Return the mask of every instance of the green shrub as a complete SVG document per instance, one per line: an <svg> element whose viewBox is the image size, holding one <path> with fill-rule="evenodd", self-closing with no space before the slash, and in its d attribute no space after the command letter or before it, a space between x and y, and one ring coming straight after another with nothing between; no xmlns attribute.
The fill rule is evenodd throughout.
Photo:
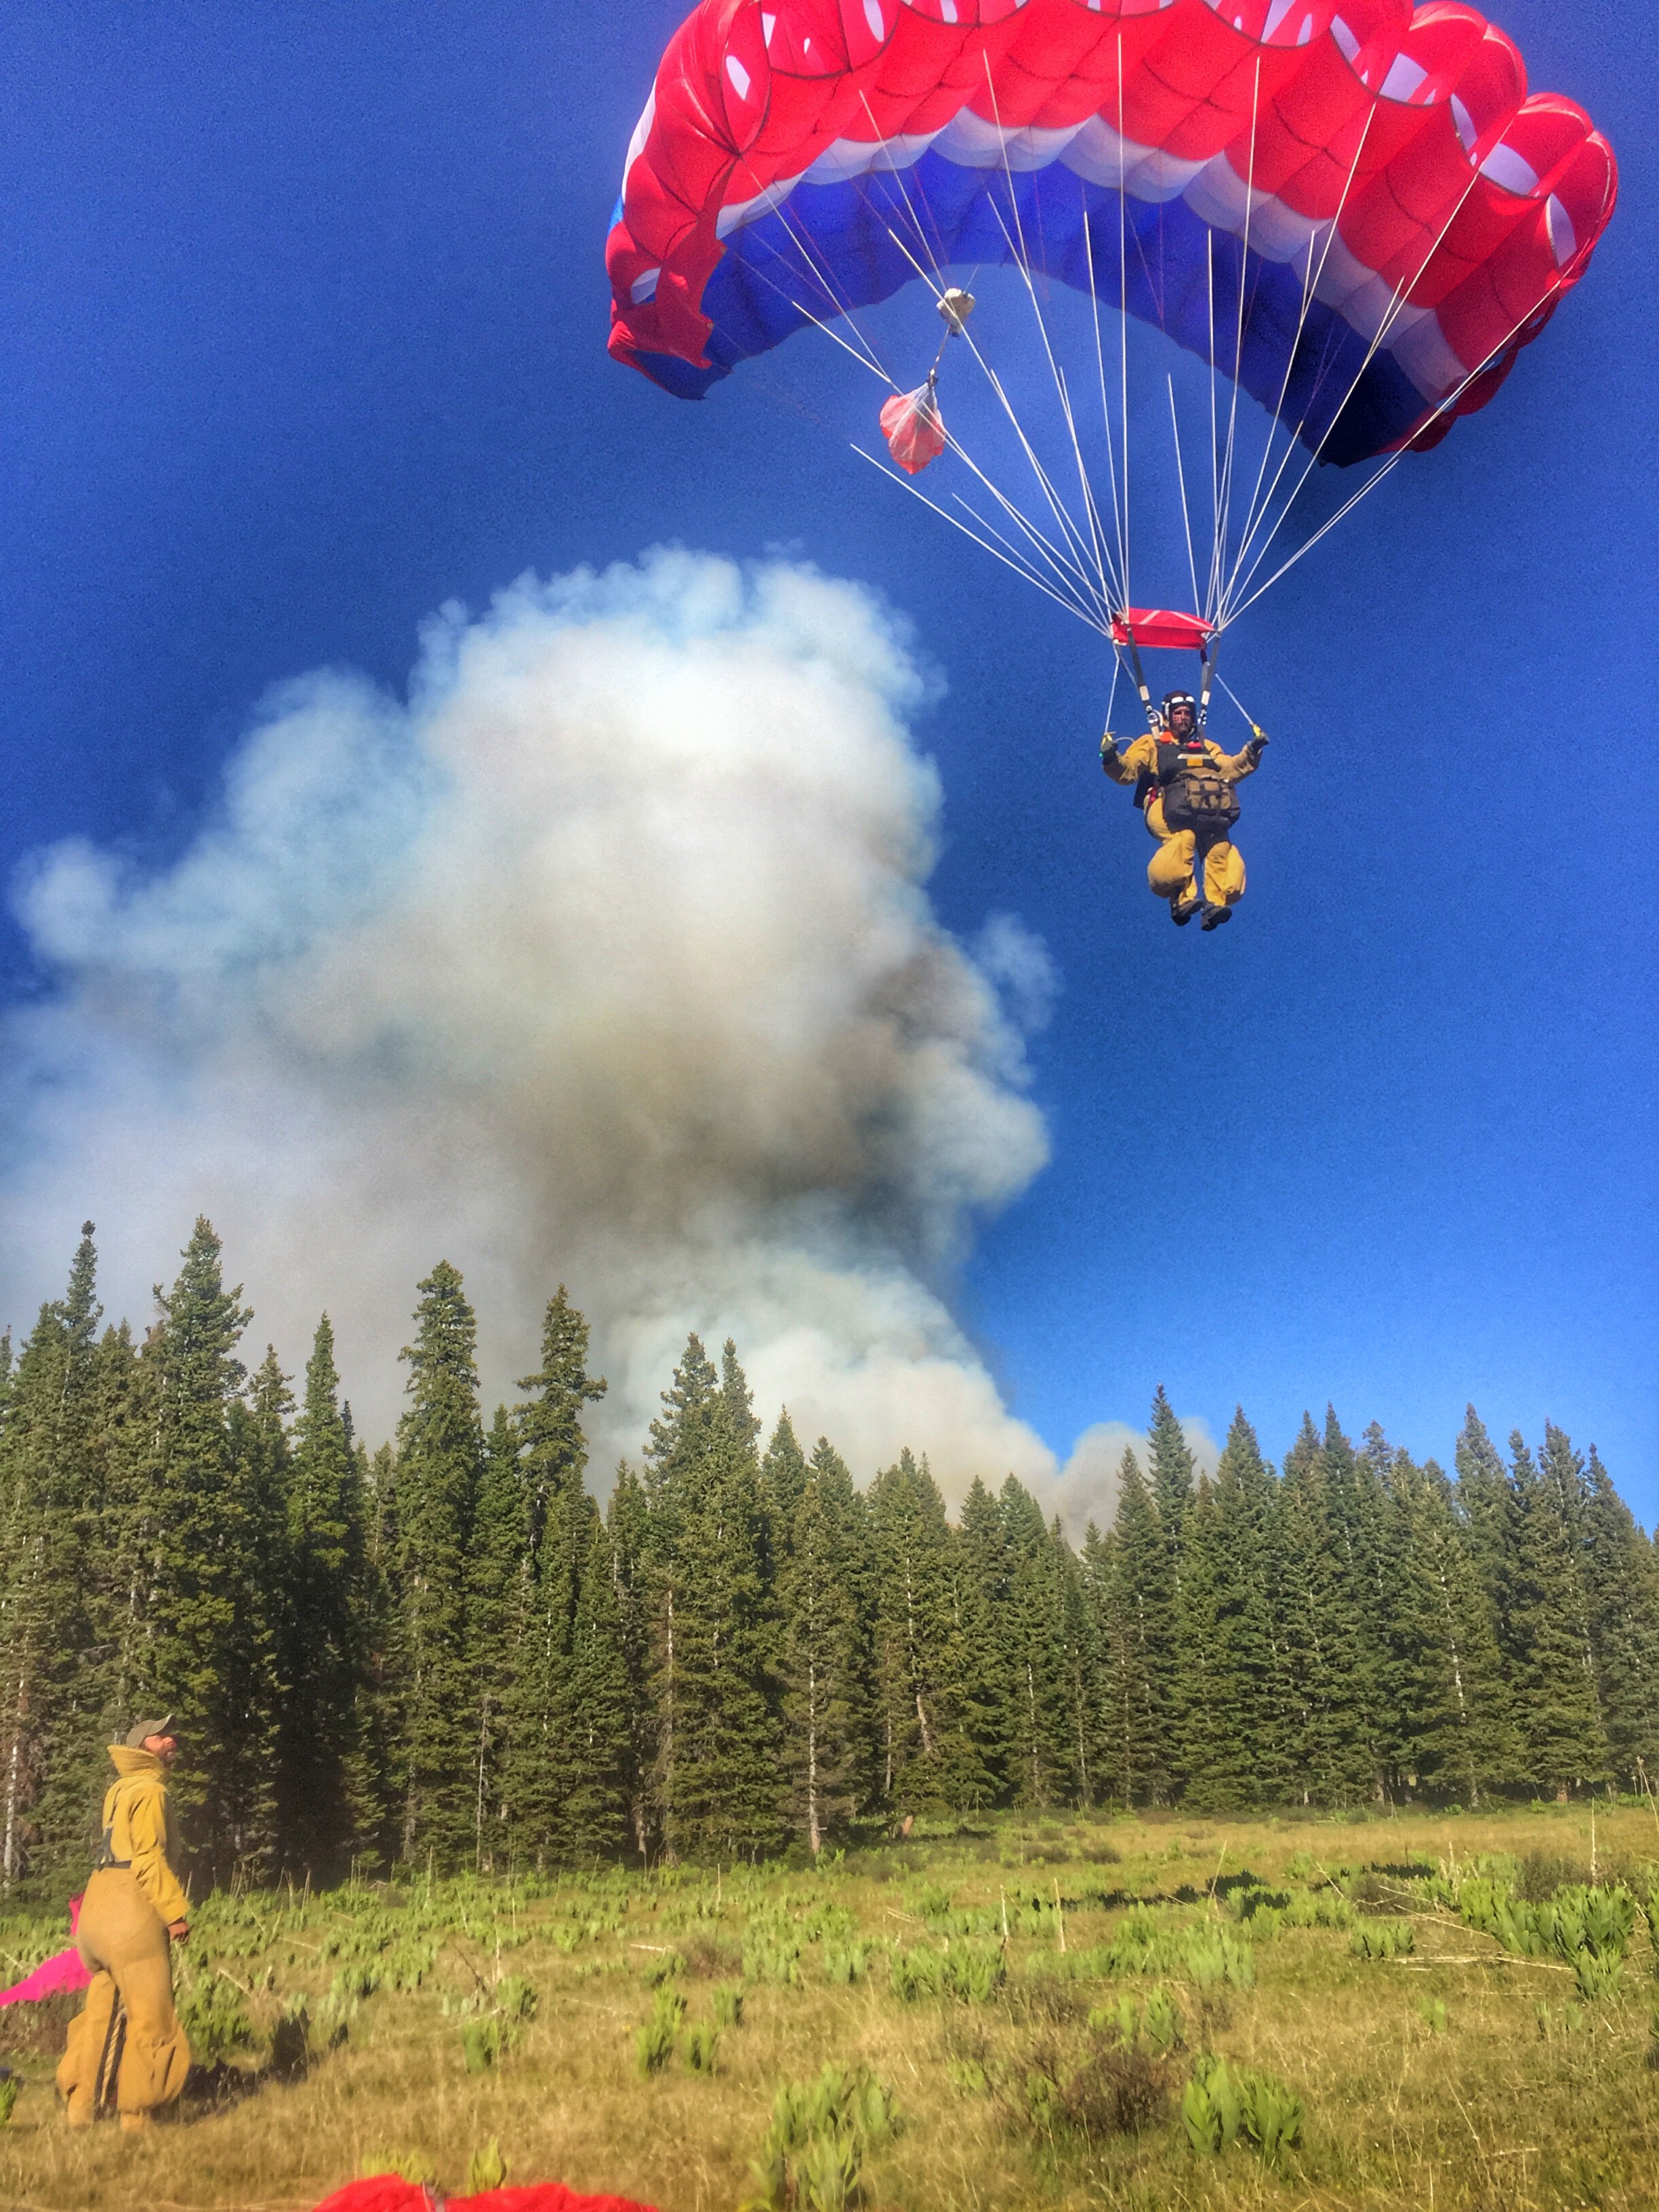
<svg viewBox="0 0 1659 2212"><path fill-rule="evenodd" d="M9 2125L11 2122L21 2085L21 2076L9 2068L0 2067L0 2127Z"/></svg>
<svg viewBox="0 0 1659 2212"><path fill-rule="evenodd" d="M526 2021L534 2016L538 2002L538 1996L535 1989L520 1977L514 1975L504 1978L498 1985L495 1993L497 2008L511 2021Z"/></svg>
<svg viewBox="0 0 1659 2212"><path fill-rule="evenodd" d="M1006 1979L1006 1959L1000 1947L988 1943L961 1942L945 1955L943 1964L943 1986L948 1992L968 2002L988 2002Z"/></svg>
<svg viewBox="0 0 1659 2212"><path fill-rule="evenodd" d="M1224 1982L1243 1990L1255 1986L1255 1954L1249 1943L1218 1929L1196 1930L1189 1936L1182 1950L1182 1963L1191 1979L1200 1989L1217 1987Z"/></svg>
<svg viewBox="0 0 1659 2212"><path fill-rule="evenodd" d="M1431 2034L1443 2034L1448 2032L1448 2019L1447 2009L1443 2000L1425 1997L1419 2002L1418 2014Z"/></svg>
<svg viewBox="0 0 1659 2212"><path fill-rule="evenodd" d="M924 1948L909 1951L894 1950L890 1963L890 1986L893 1995L902 2002L912 2002L944 1993L946 1962L944 1954Z"/></svg>
<svg viewBox="0 0 1659 2212"><path fill-rule="evenodd" d="M813 2082L781 2085L775 2100L771 2123L759 2158L750 2168L757 2190L744 2212L843 2212L862 2198L865 2155L894 2132L898 2121L890 2093L863 2069L844 2070L829 2063Z"/></svg>
<svg viewBox="0 0 1659 2212"><path fill-rule="evenodd" d="M826 1941L823 1956L823 1970L827 1979L833 1984L849 1985L862 1979L867 1970L869 1946L862 1941L832 1944Z"/></svg>
<svg viewBox="0 0 1659 2212"><path fill-rule="evenodd" d="M715 1987L710 1994L714 2020L717 2025L724 2028L736 2029L741 2023L744 2001L742 1989L732 1984L721 1984Z"/></svg>
<svg viewBox="0 0 1659 2212"><path fill-rule="evenodd" d="M468 2197L501 2188L506 2184L508 2170L497 2139L492 2136L483 2145L473 2151L469 2160L465 2187Z"/></svg>
<svg viewBox="0 0 1659 2212"><path fill-rule="evenodd" d="M359 2161L358 2178L365 2180L392 2174L418 2186L432 2186L438 2181L436 2163L425 2153L416 2148L393 2149L380 2148L368 2151Z"/></svg>
<svg viewBox="0 0 1659 2212"><path fill-rule="evenodd" d="M720 2033L717 2026L708 2022L694 2022L686 2028L681 2041L681 2055L690 2070L705 2074L714 2072Z"/></svg>
<svg viewBox="0 0 1659 2212"><path fill-rule="evenodd" d="M1361 1919L1352 1930L1350 1948L1354 1956L1369 1960L1387 1960L1414 1952L1415 1944L1414 1925L1409 1921Z"/></svg>
<svg viewBox="0 0 1659 2212"><path fill-rule="evenodd" d="M467 2021L461 2031L461 2042L466 2071L470 2074L482 2074L496 2064L507 2044L504 2023L498 2016Z"/></svg>
<svg viewBox="0 0 1659 2212"><path fill-rule="evenodd" d="M204 2067L212 2067L228 2059L233 2051L250 2046L253 2040L252 2030L240 1991L232 1981L204 1961L193 1970L178 2003L178 2017L189 2039L193 2058Z"/></svg>
<svg viewBox="0 0 1659 2212"><path fill-rule="evenodd" d="M647 2076L660 2071L672 2057L685 2009L685 1998L678 1990L666 1984L658 1990L651 2014L636 2033L635 2049L640 2072Z"/></svg>
<svg viewBox="0 0 1659 2212"><path fill-rule="evenodd" d="M1271 2169L1279 2170L1285 2153L1298 2142L1304 2112L1301 2100L1273 2076L1232 2067L1225 2061L1201 2053L1182 2096L1181 2112L1184 2130L1194 2152L1218 2155L1242 2137Z"/></svg>

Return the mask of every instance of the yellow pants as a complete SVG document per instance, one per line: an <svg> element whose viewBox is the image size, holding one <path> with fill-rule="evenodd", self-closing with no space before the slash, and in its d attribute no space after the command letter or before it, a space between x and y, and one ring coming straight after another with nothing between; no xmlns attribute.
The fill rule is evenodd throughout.
<svg viewBox="0 0 1659 2212"><path fill-rule="evenodd" d="M77 1947L93 1977L83 2010L71 2024L56 2079L72 2127L89 2124L112 2094L124 2121L175 2101L183 2088L191 2058L189 2043L173 2008L168 1930L128 1869L105 1869L94 1873L88 1884L77 1927Z"/></svg>
<svg viewBox="0 0 1659 2212"><path fill-rule="evenodd" d="M1176 904L1193 895L1197 838L1192 830L1164 835L1148 866L1148 883L1154 895ZM1203 898L1207 905L1231 906L1242 897L1247 884L1243 858L1233 843L1224 838L1208 847L1203 860Z"/></svg>

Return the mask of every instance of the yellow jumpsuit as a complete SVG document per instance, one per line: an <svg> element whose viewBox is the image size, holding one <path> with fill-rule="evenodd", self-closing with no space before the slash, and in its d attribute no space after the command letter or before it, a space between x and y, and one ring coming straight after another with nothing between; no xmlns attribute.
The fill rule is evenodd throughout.
<svg viewBox="0 0 1659 2212"><path fill-rule="evenodd" d="M150 2112L179 2098L191 2063L190 2047L172 2002L169 1925L188 1918L188 1901L170 1863L175 1849L162 1762L155 1753L118 1744L109 1748L118 1778L105 1797L103 1820L111 1863L95 1870L88 1883L77 1926L77 1948L93 1977L83 2010L72 2023L56 2078L70 2126L87 2126L112 2094L124 2126L142 2126Z"/></svg>
<svg viewBox="0 0 1659 2212"><path fill-rule="evenodd" d="M1178 907L1194 896L1194 871L1198 837L1193 830L1170 830L1164 821L1162 788L1153 782L1147 792L1144 810L1147 829L1160 842L1148 866L1148 883L1154 895ZM1225 835L1210 845L1204 857L1202 896L1206 905L1230 906L1242 897L1246 887L1245 866L1237 848ZM1158 739L1150 732L1137 738L1121 756L1111 743L1103 746L1102 760L1107 775L1117 784L1133 787L1143 774L1156 775ZM1224 782L1234 784L1254 771L1258 761L1249 746L1230 757L1210 739L1203 741L1207 759Z"/></svg>

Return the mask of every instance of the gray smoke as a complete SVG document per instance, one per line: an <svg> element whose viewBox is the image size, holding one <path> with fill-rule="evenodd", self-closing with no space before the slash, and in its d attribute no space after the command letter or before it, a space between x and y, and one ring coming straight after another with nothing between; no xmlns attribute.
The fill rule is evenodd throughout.
<svg viewBox="0 0 1659 2212"><path fill-rule="evenodd" d="M1016 1197L1045 1161L1045 1128L1024 1091L1024 1035L1043 1018L1054 982L1043 947L1010 917L993 917L971 950L940 927L926 897L939 791L905 728L925 685L898 628L865 592L807 571L659 551L637 565L514 586L478 621L450 608L428 627L406 706L349 674L313 674L270 698L229 763L218 814L173 867L145 874L82 842L41 854L15 890L19 914L60 985L52 1004L8 1018L3 1279L15 1320L58 1289L81 1216L98 1218L106 1304L138 1319L199 1209L212 1217L257 1313L252 1336L297 1366L326 1304L362 1425L380 1436L395 1422L414 1283L441 1255L460 1266L479 1310L488 1389L501 1394L532 1364L540 1306L560 1279L589 1315L611 1391L592 1424L599 1470L639 1442L688 1329L737 1339L765 1418L787 1401L804 1435L830 1431L863 1477L908 1442L957 1493L973 1474L1051 1478L1053 1454L1003 1403L942 1293L979 1218Z"/></svg>

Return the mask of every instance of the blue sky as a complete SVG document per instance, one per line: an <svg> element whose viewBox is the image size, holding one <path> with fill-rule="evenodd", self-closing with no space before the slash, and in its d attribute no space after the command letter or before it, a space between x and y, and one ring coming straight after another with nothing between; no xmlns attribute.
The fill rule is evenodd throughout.
<svg viewBox="0 0 1659 2212"><path fill-rule="evenodd" d="M422 623L445 601L478 609L515 576L628 560L661 542L752 560L781 551L867 585L906 618L938 693L912 720L944 791L934 908L963 939L1010 913L1047 944L1060 989L1028 1058L1051 1161L979 1237L950 1295L1009 1403L1061 1455L1091 1422L1140 1420L1155 1382L1218 1435L1239 1401L1280 1453L1307 1405L1443 1456L1470 1398L1498 1431L1554 1419L1601 1454L1645 1519L1658 1516L1655 896L1644 875L1655 728L1643 645L1656 624L1653 155L1646 95L1659 63L1652 12L1629 1L1568 11L1527 0L1498 9L1539 84L1583 100L1619 149L1623 202L1591 271L1491 408L1405 467L1243 624L1227 672L1275 739L1240 827L1251 889L1231 928L1175 933L1144 888L1145 833L1095 764L1109 671L1098 641L892 491L847 450L880 395L810 337L687 406L608 361L603 240L624 147L678 8L272 4L20 6L9 28L3 320L9 334L0 539L0 732L7 789L0 867L72 836L164 873L218 805L221 771L270 684L336 665L402 691ZM0 936L0 988L14 1006L46 1006L63 983L12 916ZM18 1261L0 1316L23 1323L49 1283Z"/></svg>

